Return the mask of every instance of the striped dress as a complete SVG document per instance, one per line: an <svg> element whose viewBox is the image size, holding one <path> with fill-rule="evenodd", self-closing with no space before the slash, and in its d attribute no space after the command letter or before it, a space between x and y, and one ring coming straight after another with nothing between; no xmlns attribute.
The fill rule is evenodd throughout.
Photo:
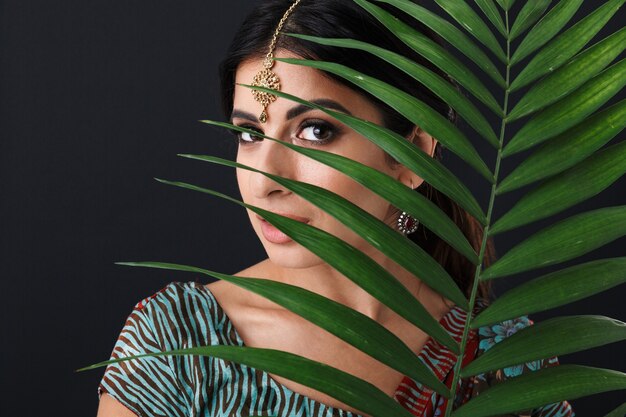
<svg viewBox="0 0 626 417"><path fill-rule="evenodd" d="M271 378L267 372L217 358L201 356L168 356L142 358L113 364L107 367L98 389L98 396L106 392L140 417L168 416L219 417L260 416L291 417L361 417L355 413L326 405L293 391ZM244 346L243 340L209 289L202 284L173 282L155 294L139 302L129 316L113 349L111 359L161 351L207 345L223 345ZM460 380L453 408L457 407L491 386L509 378L545 367L558 365L557 357L552 357ZM394 399L415 416L430 417L443 416L448 400L406 376L394 394ZM507 336L533 323L526 315L516 319L471 331L464 362L468 362ZM453 376L454 355L446 348L430 338L418 356L436 376L450 388ZM510 416L553 417L575 417L569 402L564 401ZM453 338L460 342L467 313L455 306L439 322ZM483 300L478 300L474 315L486 306Z"/></svg>

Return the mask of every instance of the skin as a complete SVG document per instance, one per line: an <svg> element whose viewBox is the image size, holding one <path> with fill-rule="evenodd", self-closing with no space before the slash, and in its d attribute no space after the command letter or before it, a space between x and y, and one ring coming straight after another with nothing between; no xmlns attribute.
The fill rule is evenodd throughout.
<svg viewBox="0 0 626 417"><path fill-rule="evenodd" d="M409 186L418 187L424 180L400 164L392 166L387 163L383 151L367 139L318 110L307 109L296 117L288 119L288 112L298 107L297 103L279 98L268 106L269 120L263 125L256 120L262 109L259 103L255 101L249 89L238 85L235 90L233 124L258 130L268 136L297 145L323 150L347 157L376 169ZM334 169L269 140L256 140L246 133L240 137L247 142L238 147L237 162L269 173L319 186L342 196L393 228L400 212L381 197L355 181ZM277 244L267 241L261 230L261 222L253 211L247 210L252 227L259 237L268 255L266 268L271 268L271 279L305 288L344 304L380 322L384 322L393 316L390 310L311 252L293 241L285 244ZM263 175L243 169L237 169L237 178L241 195L244 202L267 210L285 212L310 219L309 224L337 236L365 253L390 271L415 295L422 282L400 267L351 230L327 213ZM375 105L358 92L340 84L312 68L277 62L273 69L281 81L281 90L308 100L332 100L355 116L382 125L382 115ZM236 83L249 83L259 69L258 60L242 63L237 72ZM437 141L421 130L413 142L432 157ZM308 122L325 123L318 126L320 135L315 134L316 127L306 127ZM315 141L332 136L332 141L318 146ZM277 57L295 57L289 52L277 51ZM328 126L333 126L334 134L329 132Z"/></svg>
<svg viewBox="0 0 626 417"><path fill-rule="evenodd" d="M218 281L207 285L230 319L247 346L277 349L301 355L338 368L370 382L392 397L403 375L383 365L341 340L271 301L224 281ZM389 165L382 150L362 136L318 110L298 108L299 104L279 98L267 107L268 121L262 125L257 119L263 107L253 98L250 89L237 85L235 89L232 123L256 130L276 139L341 155L368 165L415 189L424 180L400 164ZM260 220L252 210L246 210L252 226L268 255L267 259L233 275L270 279L304 288L346 305L377 321L402 339L414 352L419 353L429 336L396 314L307 249L292 241L280 244L270 242L263 235ZM262 174L237 168L237 179L242 200L247 203L270 211L288 213L309 219L309 224L337 236L366 254L388 270L412 293L437 320L444 316L453 304L436 293L330 215ZM400 212L382 198L340 172L274 142L241 134L236 162L273 174L323 187L349 200L393 228ZM276 62L273 70L279 77L282 91L310 101L325 100L323 105L381 125L383 116L375 105L361 94L327 77L315 69ZM359 412L325 394L276 375L269 375L276 381L297 392L322 403L354 412ZM109 395L103 394L97 417L127 417L135 415ZM236 82L249 84L260 68L259 59L241 63L236 75ZM410 139L427 154L433 155L437 140L416 128ZM277 50L276 57L295 57L290 52Z"/></svg>

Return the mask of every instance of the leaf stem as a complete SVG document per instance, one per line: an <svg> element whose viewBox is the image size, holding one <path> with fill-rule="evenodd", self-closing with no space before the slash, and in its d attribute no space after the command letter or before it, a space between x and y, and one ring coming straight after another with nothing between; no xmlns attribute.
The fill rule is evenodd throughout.
<svg viewBox="0 0 626 417"><path fill-rule="evenodd" d="M506 34L507 32L506 47L506 86L504 94L504 100L503 111L499 142L494 176L495 180L492 186L488 209L486 217L487 221L483 234L479 256L479 262L476 267L471 296L469 301L470 309L468 313L468 319L466 320L462 337L459 355L453 371L453 378L450 398L447 402L445 417L450 417L455 400L457 388L459 381L462 364L471 324L473 310L480 281L480 275L489 236L489 232L496 192L498 175L499 174L506 128L510 85L510 66L511 49L509 31L509 15L508 10L505 10Z"/></svg>

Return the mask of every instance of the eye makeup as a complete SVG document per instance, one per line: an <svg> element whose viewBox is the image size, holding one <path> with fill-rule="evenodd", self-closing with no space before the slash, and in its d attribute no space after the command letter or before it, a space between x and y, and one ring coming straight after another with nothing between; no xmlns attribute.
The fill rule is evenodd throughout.
<svg viewBox="0 0 626 417"><path fill-rule="evenodd" d="M324 146L334 141L341 132L341 129L329 122L321 119L305 119L298 127L295 134L292 138L307 145L314 146ZM231 130L238 144L245 146L264 140L250 133ZM257 126L245 123L236 126L243 128L263 133Z"/></svg>
<svg viewBox="0 0 626 417"><path fill-rule="evenodd" d="M253 134L247 132L243 132L231 129L230 131L233 135L236 142L241 145L245 145L259 141L263 139L253 135ZM236 125L239 127L259 132L259 133L263 134L263 132L259 130L256 126L252 126L243 124L241 125Z"/></svg>
<svg viewBox="0 0 626 417"><path fill-rule="evenodd" d="M334 140L339 133L339 129L332 124L324 120L318 119L308 119L301 124L296 136L298 140L307 142L314 146L322 146L328 144Z"/></svg>

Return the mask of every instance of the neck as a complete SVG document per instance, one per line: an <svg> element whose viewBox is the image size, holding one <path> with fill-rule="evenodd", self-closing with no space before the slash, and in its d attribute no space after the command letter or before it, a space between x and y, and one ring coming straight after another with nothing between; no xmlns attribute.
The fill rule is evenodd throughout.
<svg viewBox="0 0 626 417"><path fill-rule="evenodd" d="M269 258L263 261L265 272L263 277L303 288L345 305L367 316L380 323L388 323L402 318L382 303L345 276L324 262L305 268L296 269L292 268L285 268L275 264ZM447 302L419 279L377 251L379 256L368 254L401 283L424 307L434 318L438 320L451 310Z"/></svg>

